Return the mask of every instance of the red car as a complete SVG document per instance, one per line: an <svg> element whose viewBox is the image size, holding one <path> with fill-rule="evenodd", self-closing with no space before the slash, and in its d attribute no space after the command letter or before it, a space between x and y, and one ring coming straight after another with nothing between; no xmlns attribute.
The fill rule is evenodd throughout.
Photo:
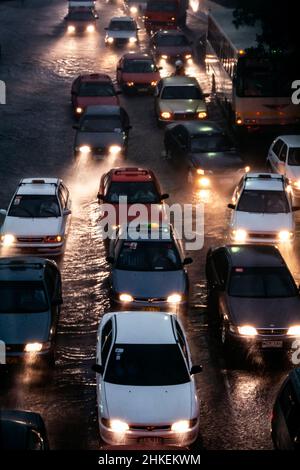
<svg viewBox="0 0 300 470"><path fill-rule="evenodd" d="M130 208L135 204L143 204L147 213L145 222L160 222L165 219L165 212L163 202L170 195L162 193L159 183L155 175L151 170L138 168L116 168L112 169L107 173L102 176L100 183L99 192L97 196L99 204L111 204L115 211L116 218L110 225L120 225L125 224L139 216L134 213L129 215ZM127 197L128 208L126 212L120 216L119 209L120 208L119 197ZM155 215L158 220L151 220L151 212ZM101 217L106 217L107 213L103 212Z"/></svg>
<svg viewBox="0 0 300 470"><path fill-rule="evenodd" d="M78 117L82 114L87 106L98 105L120 105L118 94L120 94L120 91L116 89L110 77L106 74L95 73L91 74L83 74L78 76L73 82L71 92L71 98L74 115Z"/></svg>
<svg viewBox="0 0 300 470"><path fill-rule="evenodd" d="M152 93L161 77L159 72L160 68L157 67L152 56L148 54L136 53L126 53L119 61L117 67L117 81L124 91L129 92L148 92Z"/></svg>

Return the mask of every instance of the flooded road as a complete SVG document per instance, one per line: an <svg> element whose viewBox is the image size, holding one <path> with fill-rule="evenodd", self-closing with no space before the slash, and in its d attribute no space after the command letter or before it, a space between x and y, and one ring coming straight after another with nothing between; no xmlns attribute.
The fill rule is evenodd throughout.
<svg viewBox="0 0 300 470"><path fill-rule="evenodd" d="M0 407L27 409L41 413L48 429L51 449L98 449L101 445L97 427L95 374L91 370L95 355L96 333L100 317L110 306L107 285L109 271L98 227L99 211L96 196L101 175L112 166L113 162L90 166L84 162L75 162L72 155L74 133L70 102L70 90L73 79L81 72L105 72L115 77L117 59L125 52L121 49L113 50L104 46L104 29L111 17L124 14L122 3L98 1L99 22L97 32L90 36L69 36L65 30L64 19L67 9L67 2L63 0L27 0L23 3L16 0L0 4L0 39L3 55L0 65L0 79L7 83L7 104L0 107L0 207L6 208L20 178L32 176L56 176L64 179L72 196L72 225L65 255L62 264L64 304L62 309L58 334L57 364L54 370L44 375L29 368L0 376ZM273 361L272 367L263 363L258 367L241 370L227 370L217 342L210 330L206 306L205 259L208 248L225 243L228 215L226 206L230 199L230 190L214 188L213 194L194 192L186 179L162 157L163 131L158 129L154 117L152 97L121 97L121 102L128 111L133 128L130 138L127 166L134 165L149 167L155 171L165 192L171 195L170 203L205 202L205 244L201 251L187 253L195 260L189 269L191 289L190 310L182 318L190 343L195 363L202 363L204 371L197 379L198 391L201 402L201 431L205 449L272 449L269 429L272 404L281 382L290 366ZM259 139L254 137L244 152L245 162L253 167L264 168L264 159L271 138ZM204 25L196 16L189 16L187 33L197 42ZM187 72L196 75L205 92L212 88L202 66L192 64ZM286 253L286 258L298 281L300 276L297 246ZM224 125L223 118L212 96L209 106L211 118ZM141 22L140 49L147 50L148 39ZM168 75L172 68L163 62L162 75Z"/></svg>

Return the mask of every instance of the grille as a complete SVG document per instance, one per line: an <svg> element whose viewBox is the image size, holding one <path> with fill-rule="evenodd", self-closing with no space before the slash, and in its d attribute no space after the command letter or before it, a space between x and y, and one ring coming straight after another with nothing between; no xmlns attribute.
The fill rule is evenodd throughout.
<svg viewBox="0 0 300 470"><path fill-rule="evenodd" d="M174 119L177 120L182 120L187 119L185 120L194 119L197 117L197 114L193 112L194 113L174 113Z"/></svg>
<svg viewBox="0 0 300 470"><path fill-rule="evenodd" d="M43 243L44 240L43 237L17 237L17 241L21 243Z"/></svg>
<svg viewBox="0 0 300 470"><path fill-rule="evenodd" d="M24 351L24 344L8 344L10 345L6 345L6 352L9 353L20 353Z"/></svg>
<svg viewBox="0 0 300 470"><path fill-rule="evenodd" d="M288 331L288 329L278 329L274 328L276 329L259 329L257 330L259 335L272 336L279 336L286 335Z"/></svg>
<svg viewBox="0 0 300 470"><path fill-rule="evenodd" d="M151 432L160 431L167 431L171 429L171 426L169 425L159 425L155 426L147 425L131 425L128 427L132 430L138 430Z"/></svg>
<svg viewBox="0 0 300 470"><path fill-rule="evenodd" d="M248 238L265 239L276 239L277 237L277 233L275 232L264 233L260 233L250 232L248 236L250 237Z"/></svg>
<svg viewBox="0 0 300 470"><path fill-rule="evenodd" d="M165 297L161 298L143 298L135 297L134 300L140 302L147 302L156 304L154 303L158 302L165 302L168 300Z"/></svg>

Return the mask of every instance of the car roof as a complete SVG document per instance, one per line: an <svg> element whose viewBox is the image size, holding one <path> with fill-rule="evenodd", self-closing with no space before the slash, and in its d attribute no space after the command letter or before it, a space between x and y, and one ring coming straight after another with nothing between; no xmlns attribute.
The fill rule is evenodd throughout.
<svg viewBox="0 0 300 470"><path fill-rule="evenodd" d="M182 86L186 85L188 86L192 85L200 86L196 78L195 77L179 76L175 76L173 77L166 77L162 79L163 85L174 86L178 86L182 85Z"/></svg>
<svg viewBox="0 0 300 470"><path fill-rule="evenodd" d="M110 21L110 22L117 21L134 21L134 19L132 17L128 16L121 16L119 17L112 17Z"/></svg>
<svg viewBox="0 0 300 470"><path fill-rule="evenodd" d="M56 178L41 178L25 178L20 181L17 191L17 195L55 195L57 188L61 181L60 179Z"/></svg>
<svg viewBox="0 0 300 470"><path fill-rule="evenodd" d="M275 140L281 139L290 147L300 147L300 135L281 135Z"/></svg>
<svg viewBox="0 0 300 470"><path fill-rule="evenodd" d="M89 115L101 115L105 114L110 115L120 115L120 106L112 105L93 105L91 106L87 106L86 110L85 111L84 116Z"/></svg>
<svg viewBox="0 0 300 470"><path fill-rule="evenodd" d="M225 246L226 251L231 261L232 267L277 267L286 266L285 262L280 253L277 247L269 245L252 245L229 245Z"/></svg>
<svg viewBox="0 0 300 470"><path fill-rule="evenodd" d="M130 52L123 55L123 59L130 60L153 60L153 56L151 54L145 53L139 53L141 52L134 53L130 53Z"/></svg>
<svg viewBox="0 0 300 470"><path fill-rule="evenodd" d="M246 174L244 178L245 185L245 189L250 190L283 191L284 189L284 180L282 175L269 173L255 173L251 172Z"/></svg>
<svg viewBox="0 0 300 470"><path fill-rule="evenodd" d="M84 73L86 74L81 74L80 77L81 81L86 82L94 82L94 81L98 82L109 83L109 85L112 81L111 77L109 75L102 73Z"/></svg>
<svg viewBox="0 0 300 470"><path fill-rule="evenodd" d="M39 281L43 280L44 276L44 271L47 264L52 262L42 258L26 256L23 257L9 257L0 259L0 281Z"/></svg>
<svg viewBox="0 0 300 470"><path fill-rule="evenodd" d="M136 167L128 168L114 168L110 170L111 176L111 180L115 182L119 181L120 182L133 181L143 182L154 181L154 173L150 170L149 170Z"/></svg>
<svg viewBox="0 0 300 470"><path fill-rule="evenodd" d="M176 340L174 334L172 322L172 314L161 312L117 312L113 314L116 320L116 330L117 334L116 339L116 343L121 344L176 344Z"/></svg>
<svg viewBox="0 0 300 470"><path fill-rule="evenodd" d="M225 132L218 124L211 121L204 121L204 122L194 120L196 121L179 121L168 126L166 128L171 129L179 125L180 125L184 126L190 135L194 135L204 133L202 134L208 133L206 134L221 133L225 133Z"/></svg>

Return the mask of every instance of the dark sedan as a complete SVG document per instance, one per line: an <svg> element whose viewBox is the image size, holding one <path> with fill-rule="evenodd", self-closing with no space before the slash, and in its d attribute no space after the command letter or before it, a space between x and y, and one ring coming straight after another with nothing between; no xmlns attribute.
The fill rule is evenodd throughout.
<svg viewBox="0 0 300 470"><path fill-rule="evenodd" d="M207 255L206 271L210 314L216 314L220 328L220 334L225 353L229 353L229 357L236 349L250 352L290 350L295 340L300 339L300 299L299 290L282 256L276 247L263 245L233 245L210 250Z"/></svg>
<svg viewBox="0 0 300 470"><path fill-rule="evenodd" d="M96 29L96 22L99 18L95 11L89 8L83 7L76 8L71 8L68 14L65 18L67 29L68 34L85 33L94 33Z"/></svg>
<svg viewBox="0 0 300 470"><path fill-rule="evenodd" d="M183 32L175 30L168 30L166 31L158 31L151 37L150 44L153 53L157 59L162 59L171 61L173 60L180 59L185 61L192 59L193 55L192 44L187 38Z"/></svg>
<svg viewBox="0 0 300 470"><path fill-rule="evenodd" d="M188 167L190 182L197 182L198 186L206 189L211 187L215 179L219 182L221 177L223 183L229 183L232 187L240 179L244 171L249 171L239 154L231 138L216 124L209 121L190 121L192 122L176 123L167 126L164 137L165 153L167 158L172 160L178 164Z"/></svg>
<svg viewBox="0 0 300 470"><path fill-rule="evenodd" d="M49 450L47 434L44 422L41 416L37 413L27 411L13 410L2 410L0 413L0 450Z"/></svg>

